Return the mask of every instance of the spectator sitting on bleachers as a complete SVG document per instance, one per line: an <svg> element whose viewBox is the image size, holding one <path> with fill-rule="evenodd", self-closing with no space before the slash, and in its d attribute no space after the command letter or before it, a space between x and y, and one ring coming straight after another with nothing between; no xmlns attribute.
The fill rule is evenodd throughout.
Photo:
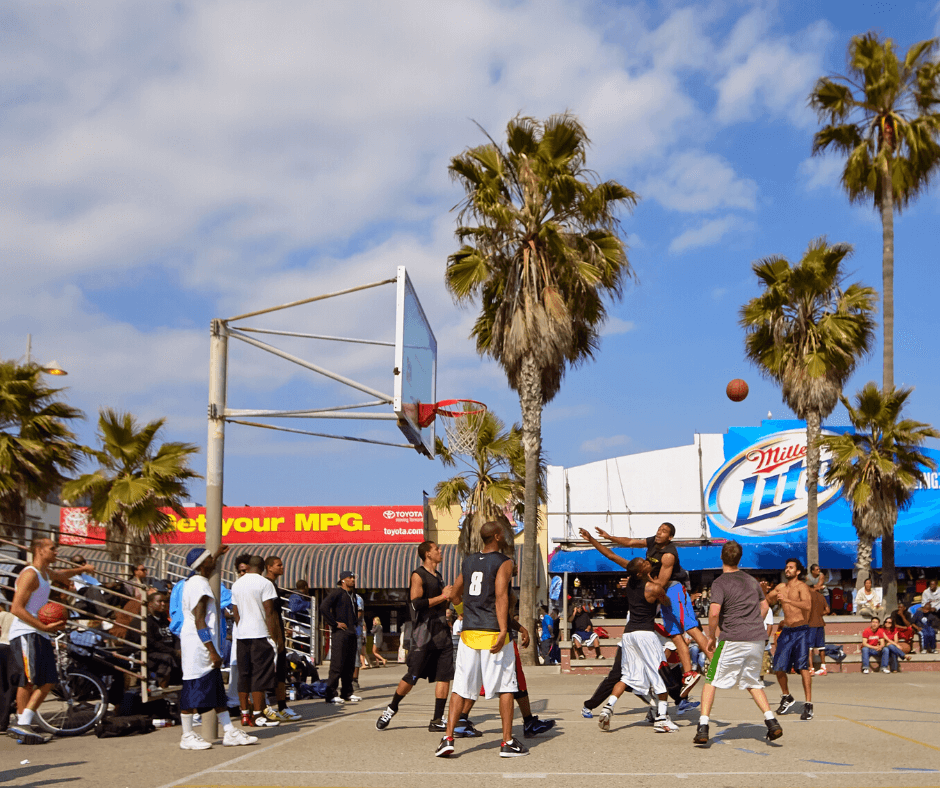
<svg viewBox="0 0 940 788"><path fill-rule="evenodd" d="M881 587L873 588L872 582L870 578L866 578L864 582L863 588L856 590L855 597L853 603L853 611L855 615L881 618L881 616L884 612L884 607Z"/></svg>
<svg viewBox="0 0 940 788"><path fill-rule="evenodd" d="M908 660L909 658L900 647L899 636L899 631L896 626L892 617L888 616L885 620L882 627L881 633L885 641L884 649L888 652L890 672L899 672L899 660Z"/></svg>
<svg viewBox="0 0 940 788"><path fill-rule="evenodd" d="M872 616L870 626L862 632L862 651L861 672L867 675L870 671L870 658L879 659L883 672L889 672L888 666L888 654L884 647L885 640L880 620L877 616Z"/></svg>
<svg viewBox="0 0 940 788"><path fill-rule="evenodd" d="M165 688L170 684L178 684L182 681L181 654L178 641L169 628L170 623L166 612L168 603L165 594L153 593L148 596L147 607L148 611L147 622L147 671L153 677L159 687Z"/></svg>
<svg viewBox="0 0 940 788"><path fill-rule="evenodd" d="M894 621L899 631L899 641L901 649L907 654L914 653L913 642L914 638L920 631L920 627L914 623L913 619L903 598L898 599L898 607L893 614Z"/></svg>

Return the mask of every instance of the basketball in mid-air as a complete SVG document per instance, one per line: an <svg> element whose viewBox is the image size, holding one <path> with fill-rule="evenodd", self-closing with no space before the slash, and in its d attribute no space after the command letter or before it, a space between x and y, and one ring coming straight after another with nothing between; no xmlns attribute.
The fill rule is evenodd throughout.
<svg viewBox="0 0 940 788"><path fill-rule="evenodd" d="M39 609L37 617L44 624L51 624L62 621L66 621L69 616L68 610L61 604L54 602L48 602Z"/></svg>
<svg viewBox="0 0 940 788"><path fill-rule="evenodd" d="M742 402L747 396L749 392L747 383L741 379L734 379L727 384L726 393L729 399L735 402Z"/></svg>

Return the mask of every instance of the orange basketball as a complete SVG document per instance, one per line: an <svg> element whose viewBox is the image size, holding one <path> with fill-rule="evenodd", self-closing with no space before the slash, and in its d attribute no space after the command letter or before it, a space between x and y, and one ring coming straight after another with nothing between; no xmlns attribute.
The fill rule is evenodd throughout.
<svg viewBox="0 0 940 788"><path fill-rule="evenodd" d="M735 402L743 401L747 396L749 392L747 383L741 379L734 379L727 384L726 393L729 399Z"/></svg>
<svg viewBox="0 0 940 788"><path fill-rule="evenodd" d="M66 621L69 616L68 610L61 604L54 602L49 602L40 608L37 616L43 624L52 624L61 621Z"/></svg>

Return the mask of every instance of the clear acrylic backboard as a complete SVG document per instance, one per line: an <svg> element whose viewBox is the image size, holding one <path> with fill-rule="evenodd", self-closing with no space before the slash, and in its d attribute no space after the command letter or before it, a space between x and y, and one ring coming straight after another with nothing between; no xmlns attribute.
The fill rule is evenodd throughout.
<svg viewBox="0 0 940 788"><path fill-rule="evenodd" d="M437 342L420 302L404 266L398 266L397 271L396 333L393 405L399 427L406 438L415 448L431 457L435 455L435 426L433 420L426 428L419 425L420 405L433 405L436 401L436 380Z"/></svg>

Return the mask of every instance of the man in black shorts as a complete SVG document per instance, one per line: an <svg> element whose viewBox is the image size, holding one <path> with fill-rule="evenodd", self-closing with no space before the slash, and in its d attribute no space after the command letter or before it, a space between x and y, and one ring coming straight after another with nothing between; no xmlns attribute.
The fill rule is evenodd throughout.
<svg viewBox="0 0 940 788"><path fill-rule="evenodd" d="M303 718L300 714L288 707L287 702L286 682L288 670L286 644L286 640L282 638L276 657L275 670L276 685L274 695L276 701L277 709L269 704L264 711L265 717L270 720L285 721L295 721ZM277 581L284 573L283 561L277 556L269 556L265 561L265 577L273 583L277 592L274 602L281 633L285 632L283 616L283 603Z"/></svg>
<svg viewBox="0 0 940 788"><path fill-rule="evenodd" d="M389 705L376 722L376 729L384 730L398 710L399 704L421 678L436 682L434 715L428 729L432 732L444 732L446 728L443 717L450 685L454 675L454 652L451 634L446 622L446 612L451 599L452 587L445 584L438 568L443 558L441 546L432 541L424 541L418 547L418 555L423 564L412 573L410 581L410 607L413 625L412 646L408 653L406 674L401 680Z"/></svg>

